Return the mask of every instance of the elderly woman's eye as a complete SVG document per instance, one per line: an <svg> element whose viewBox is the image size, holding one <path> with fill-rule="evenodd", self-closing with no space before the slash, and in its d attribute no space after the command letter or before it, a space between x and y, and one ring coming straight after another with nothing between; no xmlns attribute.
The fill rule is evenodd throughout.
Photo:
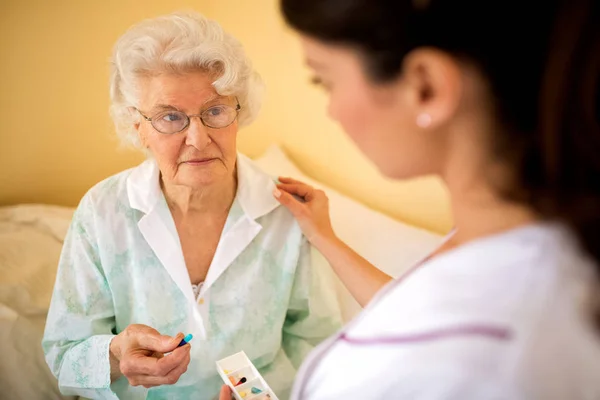
<svg viewBox="0 0 600 400"><path fill-rule="evenodd" d="M208 115L211 116L218 116L225 112L224 107L214 107L207 110Z"/></svg>
<svg viewBox="0 0 600 400"><path fill-rule="evenodd" d="M165 113L161 118L163 121L168 122L176 122L181 120L182 118L181 114L179 113Z"/></svg>

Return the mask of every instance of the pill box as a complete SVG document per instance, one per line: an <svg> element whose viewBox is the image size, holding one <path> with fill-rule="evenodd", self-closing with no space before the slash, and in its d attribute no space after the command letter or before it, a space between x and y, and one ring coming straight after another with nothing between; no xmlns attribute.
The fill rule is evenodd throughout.
<svg viewBox="0 0 600 400"><path fill-rule="evenodd" d="M244 352L242 351L216 362L218 371L224 382L231 388L235 398L238 400L278 400L277 397ZM245 381L241 383L244 377Z"/></svg>

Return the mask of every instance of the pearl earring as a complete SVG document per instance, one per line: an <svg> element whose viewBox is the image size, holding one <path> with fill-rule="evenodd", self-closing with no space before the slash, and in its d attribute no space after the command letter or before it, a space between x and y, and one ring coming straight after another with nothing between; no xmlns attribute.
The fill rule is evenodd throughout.
<svg viewBox="0 0 600 400"><path fill-rule="evenodd" d="M426 128L430 126L432 121L432 117L427 113L422 113L417 116L416 122L417 126L421 127L422 128Z"/></svg>

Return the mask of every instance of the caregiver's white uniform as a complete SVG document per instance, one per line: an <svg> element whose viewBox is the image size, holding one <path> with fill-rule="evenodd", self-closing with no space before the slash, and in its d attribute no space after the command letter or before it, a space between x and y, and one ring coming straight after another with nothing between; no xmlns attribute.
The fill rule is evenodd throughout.
<svg viewBox="0 0 600 400"><path fill-rule="evenodd" d="M475 399L535 399L600 400L600 344L590 325L589 299L593 286L593 265L586 259L569 232L558 225L541 224L525 227L476 241L422 263L401 279L392 283L341 333L318 347L303 365L295 385L293 398L298 400Z"/></svg>

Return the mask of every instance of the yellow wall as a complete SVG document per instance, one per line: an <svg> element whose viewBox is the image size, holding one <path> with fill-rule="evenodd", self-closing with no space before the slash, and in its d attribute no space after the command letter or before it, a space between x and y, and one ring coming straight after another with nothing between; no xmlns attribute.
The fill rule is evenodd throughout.
<svg viewBox="0 0 600 400"><path fill-rule="evenodd" d="M382 178L335 124L326 118L326 96L310 86L296 37L286 29L278 13L277 0L37 0L0 0L0 205L30 202L75 205L86 190L104 177L134 165L142 160L141 154L118 148L108 116L108 73L107 62L113 43L126 28L141 19L183 9L194 9L216 19L242 42L267 84L267 94L262 114L254 125L241 132L239 139L239 149L251 156L257 156L272 143L280 143L295 162L309 175L375 208L406 222L442 232L451 226L446 193L436 179L425 179L404 183L392 183Z"/></svg>

